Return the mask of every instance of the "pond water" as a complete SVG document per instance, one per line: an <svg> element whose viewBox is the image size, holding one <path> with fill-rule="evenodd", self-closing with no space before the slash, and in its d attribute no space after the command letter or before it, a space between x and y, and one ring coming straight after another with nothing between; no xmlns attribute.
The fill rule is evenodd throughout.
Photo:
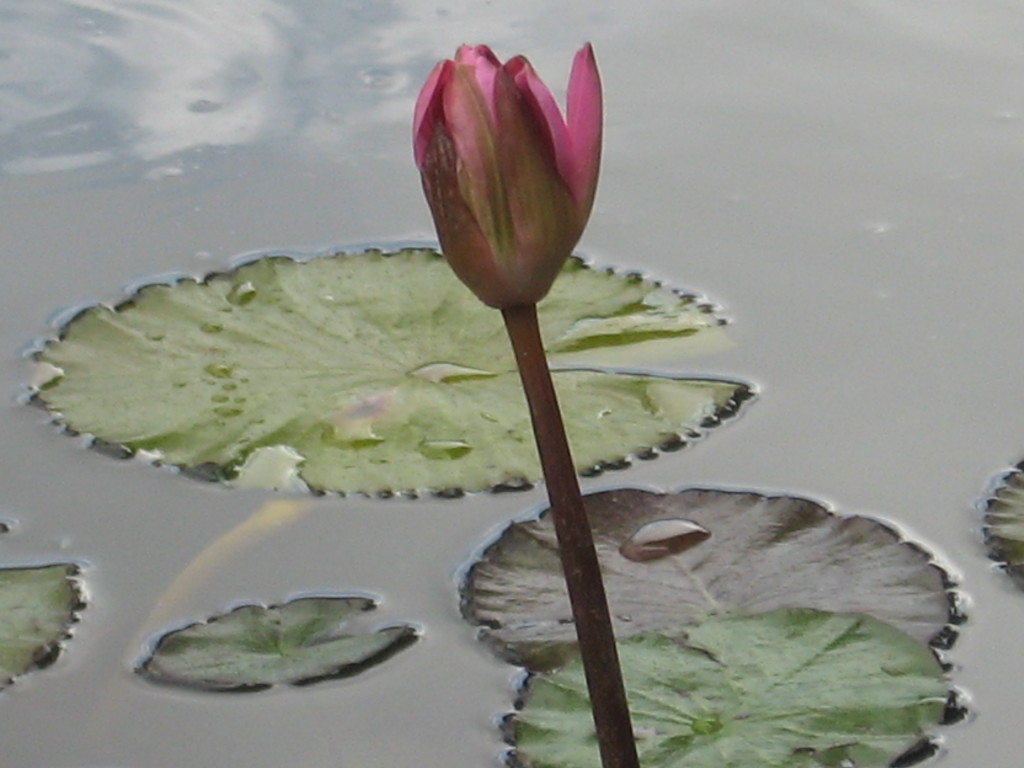
<svg viewBox="0 0 1024 768"><path fill-rule="evenodd" d="M1018 415L1024 366L1008 344L1024 323L1019 284L1024 165L1024 12L1006 0L839 0L709 0L472 2L260 0L7 0L0 5L0 312L0 386L11 395L0 412L0 517L17 523L0 541L3 564L72 560L82 563L89 606L59 662L0 693L0 762L11 768L176 768L183 765L387 768L495 765L501 742L492 720L511 705L513 670L490 657L458 617L455 572L489 531L543 502L543 489L443 502L320 498L301 519L214 563L153 613L164 590L201 551L263 506L268 494L208 486L133 462L116 462L45 426L45 414L17 402L31 368L18 351L47 332L52 311L119 296L121 286L167 272L203 273L257 250L319 251L335 247L433 238L408 144L412 101L431 64L465 41L490 43L502 57L523 51L550 83L563 82L578 44L593 40L605 81L607 118L604 170L595 213L580 250L599 263L632 267L712 298L733 321L734 348L683 362L686 371L748 379L761 393L740 418L686 451L584 482L587 490L622 483L656 486L713 485L807 494L845 511L882 515L931 548L962 582L970 619L949 658L972 710L970 720L942 732L944 768L1012 768L1024 746L1014 681L1024 679L1024 598L985 560L975 505L992 475L1024 456L1024 419ZM363 591L382 597L381 621L412 621L425 628L424 640L362 678L251 695L201 695L148 685L130 669L151 633L249 600L275 602L302 592Z"/></svg>

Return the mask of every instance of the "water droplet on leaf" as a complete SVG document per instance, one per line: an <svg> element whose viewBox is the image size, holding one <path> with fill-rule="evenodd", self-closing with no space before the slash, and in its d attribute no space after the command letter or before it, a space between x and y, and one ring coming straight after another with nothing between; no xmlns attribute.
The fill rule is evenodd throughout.
<svg viewBox="0 0 1024 768"><path fill-rule="evenodd" d="M232 367L224 363L211 363L204 367L204 371L215 378L231 378L233 371Z"/></svg>
<svg viewBox="0 0 1024 768"><path fill-rule="evenodd" d="M420 454L429 459L442 460L451 460L458 459L470 453L472 449L470 445L464 441L460 440L427 440L420 443L417 450Z"/></svg>
<svg viewBox="0 0 1024 768"><path fill-rule="evenodd" d="M485 378L490 378L496 375L492 372L450 363L431 363L411 371L411 375L417 376L428 381L439 382L452 382L462 380Z"/></svg>
<svg viewBox="0 0 1024 768"><path fill-rule="evenodd" d="M245 306L255 299L258 291L251 281L246 281L232 287L226 296L227 301L236 306Z"/></svg>
<svg viewBox="0 0 1024 768"><path fill-rule="evenodd" d="M710 531L695 522L680 518L672 518L652 521L640 527L620 546L620 554L627 559L637 562L647 562L678 554L707 540L711 535Z"/></svg>
<svg viewBox="0 0 1024 768"><path fill-rule="evenodd" d="M692 722L690 727L694 734L699 735L710 735L716 733L722 729L723 725L721 721L713 717L697 718Z"/></svg>

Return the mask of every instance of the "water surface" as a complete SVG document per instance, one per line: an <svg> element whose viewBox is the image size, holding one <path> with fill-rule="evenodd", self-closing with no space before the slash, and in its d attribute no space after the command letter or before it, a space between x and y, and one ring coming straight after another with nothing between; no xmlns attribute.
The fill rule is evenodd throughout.
<svg viewBox="0 0 1024 768"><path fill-rule="evenodd" d="M984 559L974 505L993 473L1024 457L1024 419L1018 415L1024 363L1008 344L1024 325L1019 286L1024 157L1024 16L1013 2L760 0L618 3L607 0L481 3L141 0L8 0L0 10L0 312L0 384L12 395L0 413L0 517L19 523L0 542L4 562L82 561L90 605L65 655L50 670L25 677L0 695L3 764L15 768L175 768L186 765L389 768L493 765L501 742L490 721L512 701L510 670L489 657L458 618L453 572L489 530L542 501L543 491L445 501L317 500L308 516L216 568L173 606L171 625L201 618L244 600L274 601L315 590L365 591L384 597L380 619L418 622L425 640L362 678L252 696L199 695L150 686L130 674L159 595L207 545L258 510L266 494L224 491L130 462L111 461L42 425L46 417L13 397L30 373L17 351L46 332L51 311L120 295L120 287L165 272L203 273L246 253L429 239L433 236L408 145L412 101L431 64L465 41L490 43L504 56L524 51L550 82L563 82L575 47L593 40L604 75L608 116L605 168L593 221L580 248L599 263L629 266L713 298L734 321L735 349L681 363L685 371L746 378L763 393L741 418L687 451L586 482L588 489L629 482L665 487L706 484L808 494L848 511L882 515L929 545L963 582L971 619L949 659L971 701L972 719L943 733L944 767L1016 766L1022 743L1014 680L1023 679L1024 600Z"/></svg>

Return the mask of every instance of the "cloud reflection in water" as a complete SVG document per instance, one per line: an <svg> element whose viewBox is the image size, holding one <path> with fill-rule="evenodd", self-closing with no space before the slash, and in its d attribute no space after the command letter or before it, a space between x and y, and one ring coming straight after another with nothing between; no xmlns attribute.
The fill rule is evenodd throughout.
<svg viewBox="0 0 1024 768"><path fill-rule="evenodd" d="M285 81L292 52L287 32L298 25L293 13L274 0L78 0L67 4L44 0L18 0L0 11L0 165L7 173L31 173L87 166L129 155L149 161L194 146L246 144L270 133L291 131L295 115L287 103Z"/></svg>
<svg viewBox="0 0 1024 768"><path fill-rule="evenodd" d="M580 45L582 30L593 31L596 15L606 24L629 25L628 15L596 10L588 3L551 7L548 0L530 0L499 7L470 0L451 0L436 7L414 0L319 2L312 0L4 0L0 7L0 174L28 174L68 170L128 159L156 161L186 150L211 146L235 146L276 139L326 157L364 158L369 152L404 151L415 88L435 61L487 29L488 40L506 56L520 51L527 31L538 40L529 52L538 66L562 61L564 49ZM178 165L151 169L148 176L178 175ZM608 1L594 0L597 6L615 7ZM571 25L561 16L578 14Z"/></svg>

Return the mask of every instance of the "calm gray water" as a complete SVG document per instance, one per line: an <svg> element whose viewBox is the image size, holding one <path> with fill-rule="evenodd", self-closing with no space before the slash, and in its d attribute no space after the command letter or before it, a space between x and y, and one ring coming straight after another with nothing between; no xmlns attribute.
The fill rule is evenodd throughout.
<svg viewBox="0 0 1024 768"><path fill-rule="evenodd" d="M713 298L733 320L734 349L684 362L690 371L746 378L763 393L741 418L687 451L586 482L593 489L616 483L721 485L809 494L846 511L883 515L929 546L963 582L971 620L949 658L972 706L971 720L943 732L943 768L1016 768L1024 745L1015 682L1024 679L1024 599L985 561L974 506L993 474L1024 456L1023 361L1010 344L1024 326L1020 296L1024 153L1024 8L1006 0L784 0L442 2L315 2L311 0L0 0L0 382L10 397L0 412L0 517L19 523L0 543L3 564L69 559L83 562L90 605L60 662L0 693L0 763L7 768L177 768L182 765L329 768L492 766L501 743L490 722L512 702L511 670L490 658L458 618L453 573L487 532L543 500L543 490L446 502L320 498L306 517L213 564L177 594L156 623L149 617L165 588L205 547L262 507L267 494L223 491L135 463L113 461L44 426L44 415L15 401L30 368L17 351L46 332L52 311L118 296L121 286L164 272L205 273L244 253L431 239L432 231L408 145L411 103L431 64L465 41L491 43L503 57L524 51L550 83L564 82L572 53L585 40L593 40L604 75L608 116L605 170L593 219L581 249L600 263L629 266ZM364 677L300 690L233 696L182 693L147 685L129 672L149 632L219 612L229 604L323 590L364 590L384 597L380 620L418 622L425 640Z"/></svg>

